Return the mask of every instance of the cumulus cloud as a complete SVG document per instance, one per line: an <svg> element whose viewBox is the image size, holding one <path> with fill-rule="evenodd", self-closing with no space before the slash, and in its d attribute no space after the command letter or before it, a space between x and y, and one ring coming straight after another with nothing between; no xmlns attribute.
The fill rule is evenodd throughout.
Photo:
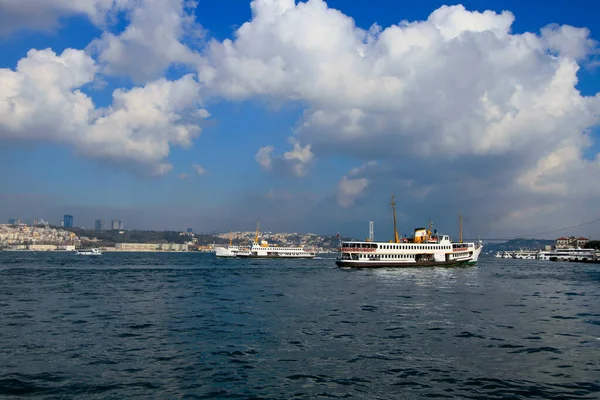
<svg viewBox="0 0 600 400"><path fill-rule="evenodd" d="M310 164L314 157L310 145L303 146L295 139L291 138L292 149L282 154L274 154L275 150L273 146L266 146L259 149L255 156L256 162L265 170L269 171L275 169L281 172L288 172L297 177L302 177L306 175Z"/></svg>
<svg viewBox="0 0 600 400"><path fill-rule="evenodd" d="M95 25L103 25L110 14L127 9L133 5L133 0L51 0L0 0L0 35L5 35L23 29L47 31L58 27L60 18L78 15L87 16Z"/></svg>
<svg viewBox="0 0 600 400"><path fill-rule="evenodd" d="M551 50L562 56L570 57L576 60L585 60L597 47L597 42L590 38L590 31L586 28L576 28L571 26L565 25L550 24L541 30L541 35L546 47Z"/></svg>
<svg viewBox="0 0 600 400"><path fill-rule="evenodd" d="M543 201L558 204L584 191L582 186L600 172L598 162L583 159L584 152L591 144L590 130L600 122L600 96L584 96L577 90L579 63L598 50L587 28L549 25L539 33L513 33L511 29L515 16L509 12L471 12L460 6L445 6L433 11L426 20L402 23L384 28L374 25L368 31L357 27L352 18L327 6L323 0L295 1L256 0L251 3L252 19L237 30L234 40L210 41L204 62L198 70L200 80L213 94L236 100L259 96L300 102L308 106L294 133L294 140L308 147L316 157L337 154L360 160L380 160L397 173L411 173L414 193L421 193L432 205L440 187L482 200L479 188L487 188L485 180L499 182L513 200L500 202L496 190L488 190L486 206L475 204L472 210L501 218L516 209L532 209L540 204L540 191L552 197ZM386 185L381 177L375 175L358 178L345 177L338 188L341 193L362 192L367 185ZM260 153L265 167L272 168L277 157L271 148ZM439 176L464 178L449 185L440 180ZM462 174L465 168L470 168L471 178ZM488 204L503 210L495 214ZM553 173L559 163L561 174ZM571 179L584 174L586 179Z"/></svg>
<svg viewBox="0 0 600 400"><path fill-rule="evenodd" d="M187 75L175 81L160 79L142 87L136 87L129 90L118 89L113 92L113 104L105 108L96 108L90 98L79 89L93 81L98 68L94 60L80 50L68 49L59 55L50 50L29 50L27 57L19 61L16 70L0 69L0 139L11 139L21 141L52 142L70 145L80 154L144 169L151 174L163 175L173 167L167 160L171 146L189 147L192 141L200 132L198 125L198 98L199 86L192 75Z"/></svg>
<svg viewBox="0 0 600 400"><path fill-rule="evenodd" d="M200 55L183 43L183 39L201 35L202 28L195 23L195 16L193 11L195 3L190 3L183 0L141 0L137 6L130 13L130 23L123 32L116 34L104 32L101 38L93 41L89 48L97 55L99 61L104 67L104 73L131 77L135 82L142 83L160 77L168 67L174 64L192 65L197 64L201 61Z"/></svg>

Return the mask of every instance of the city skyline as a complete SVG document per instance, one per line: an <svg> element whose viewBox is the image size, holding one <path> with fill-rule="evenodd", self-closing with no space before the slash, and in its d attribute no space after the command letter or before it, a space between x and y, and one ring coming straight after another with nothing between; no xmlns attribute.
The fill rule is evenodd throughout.
<svg viewBox="0 0 600 400"><path fill-rule="evenodd" d="M600 191L594 183L599 175L600 71L598 6L585 1L548 1L542 5L497 0L454 3L428 0L412 5L383 0L377 8L365 0L350 2L340 0L296 2L292 0L218 1L149 0L109 2L90 0L88 8L65 2L13 3L0 14L0 168L11 173L1 174L0 220L44 218L59 226L65 215L73 216L75 226L112 228L114 219L130 230L251 231L259 219L265 230L367 236L369 221L374 221L376 239L392 238L390 195L396 193L399 231L406 233L433 220L439 230L457 238L459 213L463 215L466 234L471 237L517 237L596 221ZM600 223L572 229L582 236L600 237Z"/></svg>

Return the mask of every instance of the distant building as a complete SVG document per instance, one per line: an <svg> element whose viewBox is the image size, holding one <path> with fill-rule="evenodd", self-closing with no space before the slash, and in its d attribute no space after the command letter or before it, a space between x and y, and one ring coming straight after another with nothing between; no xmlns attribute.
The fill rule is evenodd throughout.
<svg viewBox="0 0 600 400"><path fill-rule="evenodd" d="M187 251L189 250L189 246L187 243L185 244L168 243L158 244L157 248L162 251Z"/></svg>
<svg viewBox="0 0 600 400"><path fill-rule="evenodd" d="M187 228L187 232L189 233L193 233L193 229L191 228Z"/></svg>
<svg viewBox="0 0 600 400"><path fill-rule="evenodd" d="M18 225L17 219L13 218L9 218L8 220L8 224L11 225Z"/></svg>
<svg viewBox="0 0 600 400"><path fill-rule="evenodd" d="M573 236L569 237L561 237L555 240L555 246L557 249L566 248L585 248L590 240L584 237L576 237Z"/></svg>
<svg viewBox="0 0 600 400"><path fill-rule="evenodd" d="M100 219L96 219L94 223L94 229L97 231L101 231L103 228L102 220Z"/></svg>
<svg viewBox="0 0 600 400"><path fill-rule="evenodd" d="M111 222L111 229L114 230L123 230L123 222L120 220L113 219Z"/></svg>
<svg viewBox="0 0 600 400"><path fill-rule="evenodd" d="M56 245L48 244L31 244L28 246L30 251L53 251L57 249L57 247Z"/></svg>
<svg viewBox="0 0 600 400"><path fill-rule="evenodd" d="M157 251L159 245L155 244L143 243L115 243L115 249L119 251L137 251L141 252L148 251Z"/></svg>
<svg viewBox="0 0 600 400"><path fill-rule="evenodd" d="M72 215L64 215L63 220L63 227L67 228L71 228L73 227L74 219Z"/></svg>

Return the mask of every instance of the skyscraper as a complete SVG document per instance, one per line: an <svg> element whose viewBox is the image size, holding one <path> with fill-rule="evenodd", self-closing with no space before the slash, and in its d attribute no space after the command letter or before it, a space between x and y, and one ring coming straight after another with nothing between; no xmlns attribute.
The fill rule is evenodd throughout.
<svg viewBox="0 0 600 400"><path fill-rule="evenodd" d="M101 219L97 219L96 221L95 219L94 227L96 231L99 231L103 229L102 221Z"/></svg>
<svg viewBox="0 0 600 400"><path fill-rule="evenodd" d="M73 222L74 220L72 215L64 215L63 220L63 227L68 228L72 228L73 226Z"/></svg>
<svg viewBox="0 0 600 400"><path fill-rule="evenodd" d="M111 222L111 229L116 230L122 230L123 228L123 222L119 220L113 219Z"/></svg>

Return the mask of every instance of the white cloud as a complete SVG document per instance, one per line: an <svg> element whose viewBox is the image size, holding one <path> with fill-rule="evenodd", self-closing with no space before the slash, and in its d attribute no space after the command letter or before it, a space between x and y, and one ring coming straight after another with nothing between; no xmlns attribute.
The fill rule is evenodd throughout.
<svg viewBox="0 0 600 400"><path fill-rule="evenodd" d="M161 79L142 87L137 87L128 91L120 89L114 90L112 106L105 108L96 108L90 98L80 91L81 87L93 81L98 68L94 61L81 50L66 49L60 56L48 49L30 51L25 59L20 60L15 71L0 68L0 139L13 139L24 141L63 143L72 146L78 153L109 161L141 168L150 173L161 175L173 168L167 160L171 146L189 147L193 138L201 132L193 115L198 113L199 85L190 74L175 81Z"/></svg>
<svg viewBox="0 0 600 400"><path fill-rule="evenodd" d="M101 38L93 41L89 48L97 54L98 60L104 67L103 72L115 75L129 76L136 82L146 82L160 77L168 67L174 64L193 65L201 61L201 56L182 42L185 38L201 34L202 30L195 22L193 10L195 3L188 3L183 0L140 0L137 6L130 12L130 23L123 32L116 34L104 32Z"/></svg>
<svg viewBox="0 0 600 400"><path fill-rule="evenodd" d="M433 11L427 20L401 23L384 29L375 25L367 31L356 27L352 18L330 8L321 0L310 0L306 2L256 0L252 2L252 19L237 30L234 40L212 41L207 49L205 64L198 68L199 78L213 94L235 100L259 96L299 102L308 106L292 140L310 147L310 153L319 156L337 154L361 160L385 161L390 170L412 175L415 193L422 193L429 201L440 192L425 179L437 181L441 175L450 178L453 174L463 177L462 182L436 183L450 192L468 184L461 196L474 196L486 204L475 204L472 212L493 213L491 203L507 215L516 208L532 209L541 191L552 197L543 201L559 204L574 198L573 193L586 193L588 200L597 195L583 187L600 172L598 163L582 158L591 141L589 131L600 122L600 96L582 96L576 87L579 63L598 50L588 29L550 25L538 33L513 34L510 29L515 18L511 12L470 12L459 6L445 6ZM383 178L373 175L354 182L348 175L338 191L351 193L365 185L385 185ZM499 196L495 189L473 195L481 187L487 187L484 181L501 182L513 202ZM270 147L263 161L271 169L277 157ZM549 172L555 157L562 159L560 175ZM477 177L467 180L463 173L466 167ZM566 212L564 218L572 218L575 214ZM435 166L438 176L429 171Z"/></svg>
<svg viewBox="0 0 600 400"><path fill-rule="evenodd" d="M21 29L48 31L58 27L60 18L79 15L86 16L95 25L103 26L110 14L127 9L133 4L133 0L18 0L0 0L0 35L6 35Z"/></svg>
<svg viewBox="0 0 600 400"><path fill-rule="evenodd" d="M45 50L29 50L27 57L20 60L15 71L8 69L0 69L0 137L15 139L44 140L51 138L57 141L67 141L86 128L94 108L92 100L78 89L93 80L97 69L94 61L81 50L67 49L59 56L49 49Z"/></svg>
<svg viewBox="0 0 600 400"><path fill-rule="evenodd" d="M293 172L293 174L299 177L306 175L307 171L307 167L313 159L314 155L311 151L311 145L302 146L298 141L292 139L291 144L293 145L293 149L283 154L283 158L290 166Z"/></svg>
<svg viewBox="0 0 600 400"><path fill-rule="evenodd" d="M314 157L310 145L303 146L293 138L289 139L292 149L282 154L274 154L274 146L269 146L261 147L255 155L256 162L265 170L269 171L274 169L280 172L288 172L297 177L302 177L307 174L308 168Z"/></svg>
<svg viewBox="0 0 600 400"><path fill-rule="evenodd" d="M345 208L349 208L354 205L356 200L364 191L369 185L370 181L366 178L349 178L344 176L338 184L337 189L337 201L339 205Z"/></svg>
<svg viewBox="0 0 600 400"><path fill-rule="evenodd" d="M362 165L362 166L354 168L348 172L347 176L351 176L350 177L359 175L359 174L363 173L369 169L374 167L378 165L377 161L371 160Z"/></svg>
<svg viewBox="0 0 600 400"><path fill-rule="evenodd" d="M56 28L62 17L77 16L85 16L94 24L105 29L101 37L93 41L89 46L89 50L96 55L106 74L132 77L135 83L144 83L161 77L166 69L173 65L195 65L201 62L202 57L183 42L196 42L204 35L204 31L195 21L194 11L197 4L193 1L181 0L38 0L0 0L0 35L5 35L20 29L49 30ZM130 23L123 31L115 34L109 31L117 17L126 17Z"/></svg>
<svg viewBox="0 0 600 400"><path fill-rule="evenodd" d="M590 31L586 28L577 28L566 25L551 24L541 30L542 39L549 50L557 52L561 56L570 57L576 60L585 60L594 50L597 46L597 42L590 38Z"/></svg>
<svg viewBox="0 0 600 400"><path fill-rule="evenodd" d="M201 166L197 164L193 164L192 166L195 171L197 175L204 175L206 173L205 169Z"/></svg>
<svg viewBox="0 0 600 400"><path fill-rule="evenodd" d="M261 147L256 154L255 157L256 162L262 167L266 170L270 170L272 165L272 158L271 154L272 154L274 150L274 146L264 146L266 147Z"/></svg>
<svg viewBox="0 0 600 400"><path fill-rule="evenodd" d="M85 139L84 152L97 157L115 158L134 161L138 164L145 165L155 174L161 175L169 171L172 167L167 161L171 145L188 148L192 145L192 141L200 132L197 119L192 115L198 110L199 86L191 75L187 75L175 81L160 79L143 87L135 88L129 91L117 90L113 93L113 104L110 108L101 110L101 116L94 120Z"/></svg>

